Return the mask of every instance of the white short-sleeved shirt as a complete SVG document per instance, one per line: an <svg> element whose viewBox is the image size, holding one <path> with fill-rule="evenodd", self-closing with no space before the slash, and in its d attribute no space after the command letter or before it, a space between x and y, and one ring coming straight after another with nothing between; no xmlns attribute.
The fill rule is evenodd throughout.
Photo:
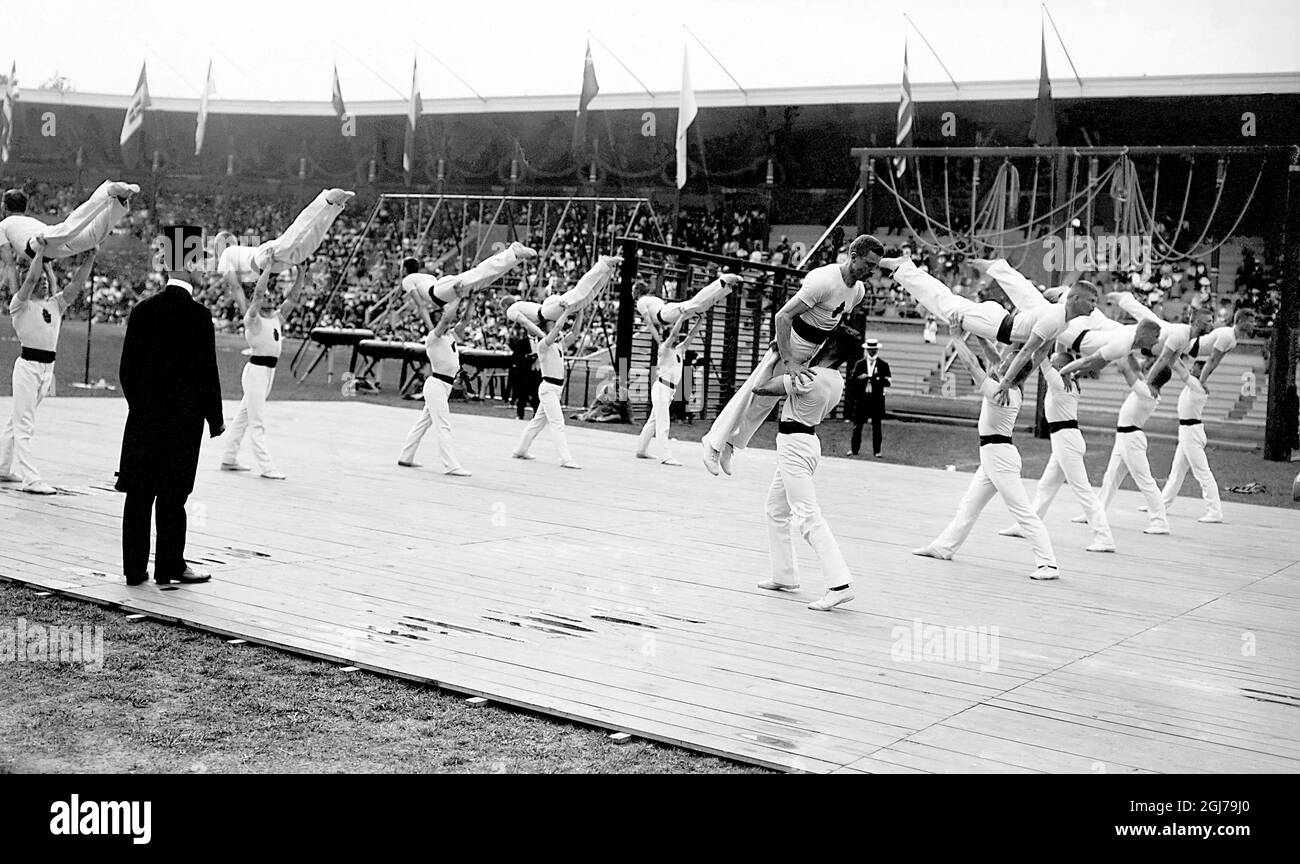
<svg viewBox="0 0 1300 864"><path fill-rule="evenodd" d="M231 245L223 250L218 260L218 272L223 274L232 272L237 274L242 283L256 283L261 273L254 267L254 257L258 247Z"/></svg>
<svg viewBox="0 0 1300 864"><path fill-rule="evenodd" d="M1132 386L1131 391L1121 406L1117 426L1133 426L1141 428L1154 412L1159 401L1159 397L1152 392L1145 382L1137 381Z"/></svg>
<svg viewBox="0 0 1300 864"><path fill-rule="evenodd" d="M1208 359L1214 350L1226 353L1232 351L1237 345L1237 339L1234 327L1230 326L1218 327L1198 338L1197 343L1196 355L1198 359Z"/></svg>
<svg viewBox="0 0 1300 864"><path fill-rule="evenodd" d="M1153 356L1159 357L1167 348L1173 350L1176 358L1190 350L1193 340L1191 334L1191 325L1173 323L1175 324L1163 324L1160 329L1160 333L1152 349Z"/></svg>
<svg viewBox="0 0 1300 864"><path fill-rule="evenodd" d="M56 351L63 314L68 306L61 292L51 297L41 300L20 301L16 296L10 302L11 322L22 347L51 352Z"/></svg>
<svg viewBox="0 0 1300 864"><path fill-rule="evenodd" d="M431 302L430 292L438 279L433 274L417 272L404 276L400 284L405 295L418 294L425 302Z"/></svg>
<svg viewBox="0 0 1300 864"><path fill-rule="evenodd" d="M799 316L806 323L820 330L829 331L837 325L841 317L856 307L865 295L865 289L860 281L850 286L845 284L838 264L828 264L810 271L804 278L802 284L795 297L811 307Z"/></svg>
<svg viewBox="0 0 1300 864"><path fill-rule="evenodd" d="M452 336L446 332L441 336L436 336L431 332L426 339L426 351L433 373L455 377L460 368L459 353Z"/></svg>
<svg viewBox="0 0 1300 864"><path fill-rule="evenodd" d="M1020 311L1013 318L1011 342L1027 342L1031 335L1036 335L1046 343L1052 342L1065 330L1067 323L1065 306L1061 303L1048 303Z"/></svg>
<svg viewBox="0 0 1300 864"><path fill-rule="evenodd" d="M564 366L563 359L559 345L554 342L548 345L544 344L539 340L534 340L533 345L538 358L538 364L544 378L564 379Z"/></svg>
<svg viewBox="0 0 1300 864"><path fill-rule="evenodd" d="M814 376L812 383L795 388L789 376L783 376L787 397L783 405L780 416L781 420L789 420L815 427L840 403L844 389L844 381L838 370L825 367L816 367L810 370Z"/></svg>
<svg viewBox="0 0 1300 864"><path fill-rule="evenodd" d="M277 357L281 356L282 349L283 326L277 311L268 316L258 316L261 325L256 328L245 327L244 333L246 341L254 356Z"/></svg>
<svg viewBox="0 0 1300 864"><path fill-rule="evenodd" d="M1178 419L1202 419L1203 412L1208 400L1208 395L1202 385L1195 379L1189 379L1179 396L1178 405Z"/></svg>
<svg viewBox="0 0 1300 864"><path fill-rule="evenodd" d="M27 243L32 239L47 230L50 226L36 218L25 214L13 214L0 220L0 248L10 247L17 259L25 256Z"/></svg>
<svg viewBox="0 0 1300 864"><path fill-rule="evenodd" d="M998 391L999 382L987 377L980 389L984 397L978 421L978 431L981 436L994 435L1002 435L1010 437L1013 433L1015 424L1022 402L1022 393L1020 387L1012 387L1006 394L1008 404L1004 406L994 403L993 398Z"/></svg>
<svg viewBox="0 0 1300 864"><path fill-rule="evenodd" d="M1055 368L1048 366L1042 370L1047 389L1044 398L1044 411L1046 419L1049 423L1077 420L1079 393L1074 387L1067 389L1062 376Z"/></svg>

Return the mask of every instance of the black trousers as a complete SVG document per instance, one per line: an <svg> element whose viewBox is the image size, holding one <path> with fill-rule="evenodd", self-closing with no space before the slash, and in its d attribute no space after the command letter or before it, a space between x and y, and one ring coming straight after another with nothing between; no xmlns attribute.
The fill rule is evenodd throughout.
<svg viewBox="0 0 1300 864"><path fill-rule="evenodd" d="M188 495L172 496L143 492L133 492L126 495L123 514L123 569L126 576L146 575L147 571L151 523L156 512L157 536L155 554L155 579L160 574L169 577L180 575L187 567L184 559L187 525L185 506Z"/></svg>
<svg viewBox="0 0 1300 864"><path fill-rule="evenodd" d="M518 419L524 419L526 407L530 406L535 410L539 404L538 386L540 382L532 375L521 375L513 380L511 387L511 397L515 404Z"/></svg>
<svg viewBox="0 0 1300 864"><path fill-rule="evenodd" d="M882 428L881 424L882 418L880 414L875 414L869 418L859 417L854 420L854 428L851 439L851 452L856 456L859 452L861 444L863 426L869 419L872 424L873 453L881 453L882 437Z"/></svg>

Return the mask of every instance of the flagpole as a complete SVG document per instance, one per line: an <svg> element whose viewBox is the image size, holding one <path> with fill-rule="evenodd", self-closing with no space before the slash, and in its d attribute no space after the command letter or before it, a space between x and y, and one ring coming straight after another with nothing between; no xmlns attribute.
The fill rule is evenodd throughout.
<svg viewBox="0 0 1300 864"><path fill-rule="evenodd" d="M486 104L488 100L484 97L453 69L436 55L417 40L413 40L414 44L432 58L437 63L445 69L463 85L470 90L477 99Z"/></svg>
<svg viewBox="0 0 1300 864"><path fill-rule="evenodd" d="M650 97L653 105L655 100L655 95L635 73L597 36L591 30L587 30L587 35L594 40L609 53L612 58L635 80Z"/></svg>
<svg viewBox="0 0 1300 864"><path fill-rule="evenodd" d="M711 51L689 27L683 24L683 28L706 52L733 82L745 97L748 103L749 94L734 76Z"/></svg>
<svg viewBox="0 0 1300 864"><path fill-rule="evenodd" d="M959 85L933 47L923 33L907 13L903 13L903 16L912 29L920 36L953 84L955 89L961 89Z"/></svg>
<svg viewBox="0 0 1300 864"><path fill-rule="evenodd" d="M1077 82L1082 90L1084 85L1070 54L1056 25L1050 11L1045 2L1041 6L1046 16L1054 31L1071 67Z"/></svg>

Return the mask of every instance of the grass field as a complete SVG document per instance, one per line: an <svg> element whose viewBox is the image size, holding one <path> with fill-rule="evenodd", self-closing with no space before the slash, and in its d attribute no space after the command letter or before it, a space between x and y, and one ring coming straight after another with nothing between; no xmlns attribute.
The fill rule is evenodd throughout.
<svg viewBox="0 0 1300 864"><path fill-rule="evenodd" d="M0 664L0 772L756 772L761 770L642 741L616 746L600 731L495 706L469 707L460 696L362 672L344 673L337 666L251 645L231 646L218 637L152 621L126 622L121 614L57 597L38 598L31 589L0 581L0 627L12 627L19 618L31 623L104 627L106 665L97 671L70 664ZM885 422L884 461L973 472L978 460L973 428L892 420ZM1258 481L1269 489L1265 494L1222 493L1225 499L1292 508L1290 488L1296 465L1265 462L1257 452L1211 447L1210 460L1221 488ZM69 322L60 345L58 393L121 398L116 391L79 391L68 385L83 378L85 323ZM93 344L90 379L115 383L122 328L99 327ZM309 382L297 386L282 369L272 399L340 399L338 384L326 385L320 369ZM224 396L238 400L242 338L218 337ZM675 424L679 456L697 477L698 440L708 426ZM1050 444L1019 434L1026 478L1037 477L1048 459ZM1088 434L1088 471L1096 483L1104 470L1112 442L1105 434ZM847 454L851 425L829 421L821 431L825 455ZM1150 453L1157 478L1167 473L1174 446L1172 440L1153 440ZM456 402L451 410L511 417L513 412L495 402ZM11 338L0 342L0 368L9 369L18 347ZM775 423L760 430L755 447L774 447ZM356 398L418 408L391 393ZM637 427L603 424L610 434L635 435ZM1198 511L1199 501L1185 499L1179 506L1188 515ZM0 395L10 395L8 375L0 376ZM1189 476L1183 495L1200 497ZM1075 507L1067 491L1055 506ZM375 447L395 449L399 442L377 442ZM275 447L273 403L270 438Z"/></svg>

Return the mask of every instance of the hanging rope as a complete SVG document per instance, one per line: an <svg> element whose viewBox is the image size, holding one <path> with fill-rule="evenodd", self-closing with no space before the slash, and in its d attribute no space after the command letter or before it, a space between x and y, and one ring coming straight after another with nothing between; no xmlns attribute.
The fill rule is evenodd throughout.
<svg viewBox="0 0 1300 864"><path fill-rule="evenodd" d="M1040 157L1035 156L1034 161L1034 172L1030 203L1029 226L1026 230L1026 239L1035 239L1034 228L1036 208L1038 196ZM1015 268L1021 269L1030 252L1027 246L1021 254Z"/></svg>

